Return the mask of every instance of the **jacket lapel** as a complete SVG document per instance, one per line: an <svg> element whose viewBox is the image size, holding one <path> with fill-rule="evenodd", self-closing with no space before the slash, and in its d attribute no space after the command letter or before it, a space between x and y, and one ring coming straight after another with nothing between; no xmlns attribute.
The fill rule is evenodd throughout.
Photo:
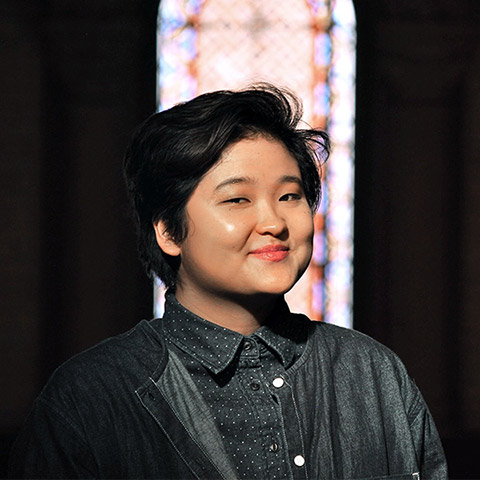
<svg viewBox="0 0 480 480"><path fill-rule="evenodd" d="M224 449L223 442L206 403L188 373L174 353L168 352L168 363L156 382L153 378L135 392L146 409L153 417L184 461L198 478L225 479L237 479L236 471Z"/></svg>

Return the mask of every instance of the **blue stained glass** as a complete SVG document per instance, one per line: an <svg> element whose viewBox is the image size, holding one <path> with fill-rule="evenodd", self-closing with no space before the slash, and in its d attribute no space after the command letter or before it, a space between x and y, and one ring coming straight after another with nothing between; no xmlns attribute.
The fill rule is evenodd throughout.
<svg viewBox="0 0 480 480"><path fill-rule="evenodd" d="M313 286L312 288L313 292L313 307L315 311L322 311L325 303L326 294L325 289L325 283L323 282L316 282Z"/></svg>
<svg viewBox="0 0 480 480"><path fill-rule="evenodd" d="M323 15L321 16L325 16L328 14L328 10L327 1L309 0L307 0L307 2L310 6L314 15L316 16Z"/></svg>
<svg viewBox="0 0 480 480"><path fill-rule="evenodd" d="M316 231L314 239L315 247L313 253L312 260L315 264L319 265L323 265L327 262L327 258L326 239L325 230Z"/></svg>
<svg viewBox="0 0 480 480"><path fill-rule="evenodd" d="M315 65L323 65L328 66L330 62L331 48L331 41L330 36L326 33L318 33L315 38Z"/></svg>
<svg viewBox="0 0 480 480"><path fill-rule="evenodd" d="M315 100L314 107L314 114L321 116L327 116L329 112L329 101L330 97L329 93L328 85L324 83L320 83L314 86L314 96Z"/></svg>
<svg viewBox="0 0 480 480"><path fill-rule="evenodd" d="M321 202L318 209L318 214L325 216L327 213L327 211L329 203L329 191L328 186L325 181L322 181L322 195Z"/></svg>

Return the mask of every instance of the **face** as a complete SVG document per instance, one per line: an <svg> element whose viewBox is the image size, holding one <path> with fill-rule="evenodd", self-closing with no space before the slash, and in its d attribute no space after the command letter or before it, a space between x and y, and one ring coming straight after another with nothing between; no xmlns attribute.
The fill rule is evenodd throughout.
<svg viewBox="0 0 480 480"><path fill-rule="evenodd" d="M184 303L188 303L188 296L207 299L234 298L263 294L270 295L281 295L287 292L305 271L312 254L313 224L312 213L303 190L300 172L296 161L281 142L263 137L240 140L226 150L219 161L201 180L186 205L188 232L186 239L179 245L170 244L170 254L179 254L181 258L177 284L177 297L180 290Z"/></svg>

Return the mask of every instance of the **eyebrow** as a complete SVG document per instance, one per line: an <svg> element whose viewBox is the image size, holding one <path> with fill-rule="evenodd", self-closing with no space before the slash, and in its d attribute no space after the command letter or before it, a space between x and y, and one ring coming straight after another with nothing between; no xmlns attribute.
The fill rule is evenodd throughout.
<svg viewBox="0 0 480 480"><path fill-rule="evenodd" d="M215 187L215 192L225 187L230 185L243 184L254 184L258 182L254 179L247 176L241 176L229 178L225 180L220 183ZM293 175L285 175L279 178L279 183L281 184L294 183L299 185L302 189L304 185L302 180L300 177Z"/></svg>
<svg viewBox="0 0 480 480"><path fill-rule="evenodd" d="M293 175L285 175L280 178L280 183L282 184L291 183L295 183L302 187L303 189L304 185L304 184L301 178L297 176Z"/></svg>
<svg viewBox="0 0 480 480"><path fill-rule="evenodd" d="M256 183L254 179L250 177L245 176L241 176L239 177L235 177L229 178L225 180L220 183L215 187L215 191L217 191L227 186L232 185L239 184L252 183Z"/></svg>

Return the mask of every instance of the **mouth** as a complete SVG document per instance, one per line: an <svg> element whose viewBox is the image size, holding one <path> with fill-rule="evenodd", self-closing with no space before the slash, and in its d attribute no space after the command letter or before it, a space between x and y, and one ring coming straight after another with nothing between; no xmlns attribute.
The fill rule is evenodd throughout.
<svg viewBox="0 0 480 480"><path fill-rule="evenodd" d="M289 248L285 246L279 245L269 245L249 252L249 254L259 259L276 262L282 261L288 256L289 252Z"/></svg>

